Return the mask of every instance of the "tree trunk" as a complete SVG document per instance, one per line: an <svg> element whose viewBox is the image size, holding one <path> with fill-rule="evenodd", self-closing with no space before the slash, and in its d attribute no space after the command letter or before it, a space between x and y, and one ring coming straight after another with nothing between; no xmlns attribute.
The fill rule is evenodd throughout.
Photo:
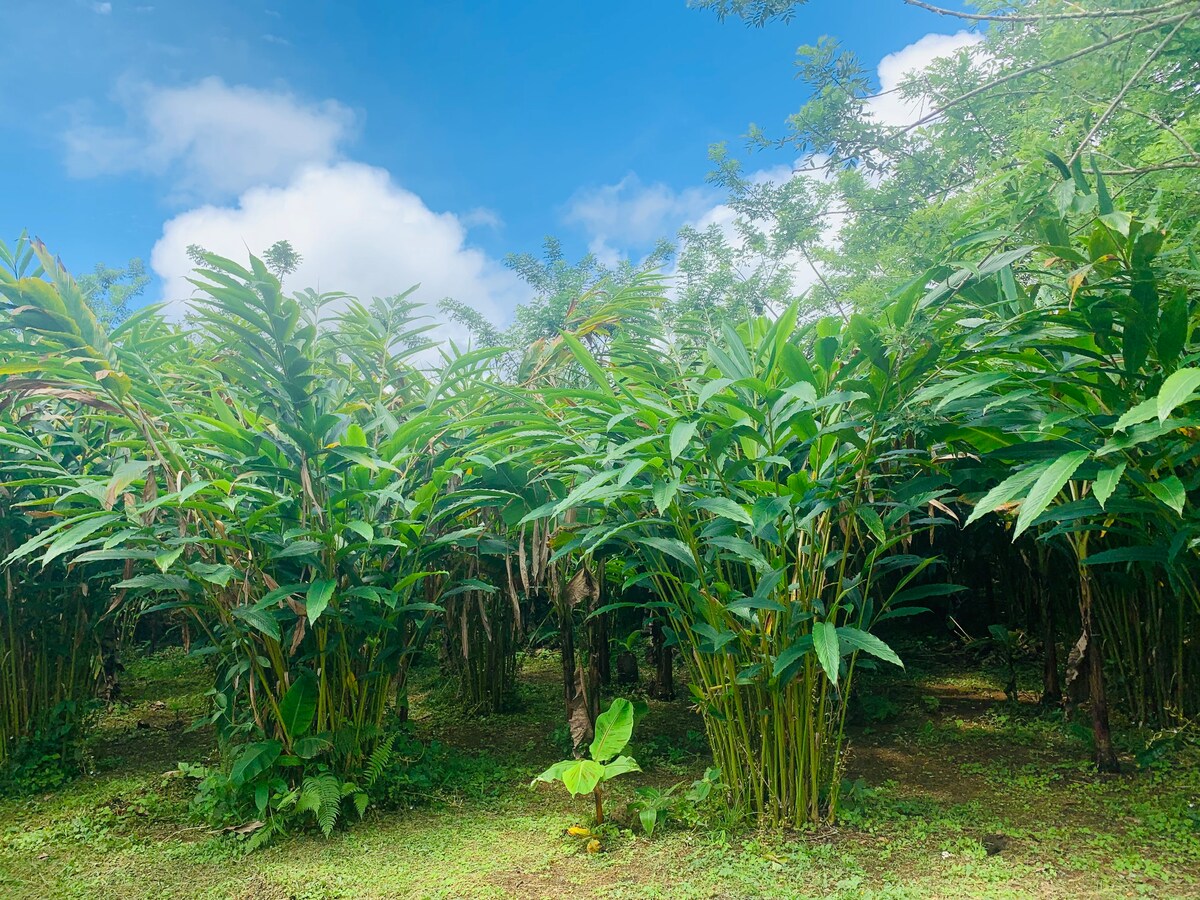
<svg viewBox="0 0 1200 900"><path fill-rule="evenodd" d="M1035 574L1034 582L1042 618L1042 624L1044 651L1043 676L1043 691L1040 702L1044 705L1059 705L1062 700L1062 691L1059 675L1057 656L1056 632L1051 607L1050 591L1046 590L1042 580L1045 574L1045 566L1041 564L1040 571ZM1043 561L1039 553L1039 564Z"/></svg>
<svg viewBox="0 0 1200 900"><path fill-rule="evenodd" d="M651 625L651 646L656 675L655 674L654 696L658 699L674 699L675 693L673 678L673 655L672 648L666 645L666 637L663 626L660 620L654 619Z"/></svg>
<svg viewBox="0 0 1200 900"><path fill-rule="evenodd" d="M1088 674L1088 688L1097 767L1102 772L1117 773L1121 769L1112 743L1103 671L1103 657L1098 630L1094 629L1091 576L1081 565L1080 570L1080 606L1083 634L1086 638L1086 663Z"/></svg>

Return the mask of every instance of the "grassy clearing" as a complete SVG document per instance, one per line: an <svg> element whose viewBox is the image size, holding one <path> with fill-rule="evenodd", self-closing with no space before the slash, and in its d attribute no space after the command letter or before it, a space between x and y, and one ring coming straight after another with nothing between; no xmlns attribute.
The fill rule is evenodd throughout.
<svg viewBox="0 0 1200 900"><path fill-rule="evenodd" d="M205 668L170 652L131 664L124 700L102 718L91 744L93 773L50 795L0 802L0 896L15 898L382 898L386 897L835 898L1200 897L1200 766L1178 757L1116 777L1093 774L1082 736L1030 705L1006 706L996 677L937 671L878 680L859 715L846 776L855 783L840 828L782 834L719 827L701 832L668 831L650 840L626 830L602 854L590 855L564 829L587 818L589 805L548 788L528 790L528 778L563 752L555 658L526 659L519 710L469 721L459 715L436 672L422 671L413 692L414 731L421 740L438 742L443 765L453 766L453 786L412 792L412 809L368 813L365 821L328 839L302 835L246 856L235 839L212 832L189 813L190 783L171 773L177 761L214 761L212 733L186 730L192 716L204 706ZM654 703L633 750L647 771L614 786L608 806L620 820L637 784L665 785L699 776L708 762L699 720L683 701Z"/></svg>

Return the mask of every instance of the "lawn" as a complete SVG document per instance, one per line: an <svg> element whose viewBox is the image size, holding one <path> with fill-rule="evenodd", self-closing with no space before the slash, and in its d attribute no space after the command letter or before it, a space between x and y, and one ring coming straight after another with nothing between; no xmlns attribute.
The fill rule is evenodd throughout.
<svg viewBox="0 0 1200 900"><path fill-rule="evenodd" d="M101 715L89 744L89 774L50 794L0 801L0 895L11 898L295 898L299 900L400 897L751 898L835 898L1200 897L1200 767L1179 752L1142 767L1125 757L1125 775L1097 776L1089 765L1085 733L1038 709L1030 692L1017 707L1004 701L1000 674L969 674L916 658L908 674L878 678L856 716L840 825L799 832L761 832L723 816L695 829L670 828L647 840L624 810L636 787L687 782L702 775L708 761L700 721L686 700L653 702L631 745L645 772L614 781L608 807L622 828L599 853L587 854L584 839L565 833L569 825L587 824L592 806L550 786L527 787L532 776L563 752L557 658L544 654L524 658L519 708L508 714L465 718L434 668L419 669L413 691L412 729L417 753L411 782L397 787L387 810L374 809L330 838L299 834L248 854L240 837L212 830L189 809L195 783L179 773L178 763L216 762L212 732L188 728L203 705L208 676L202 664L171 651L130 662L123 700Z"/></svg>

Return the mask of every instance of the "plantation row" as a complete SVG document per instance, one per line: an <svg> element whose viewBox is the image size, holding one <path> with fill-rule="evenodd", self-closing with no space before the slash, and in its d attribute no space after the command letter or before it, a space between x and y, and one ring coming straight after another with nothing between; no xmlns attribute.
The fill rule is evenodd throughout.
<svg viewBox="0 0 1200 900"><path fill-rule="evenodd" d="M12 767L70 737L79 709L117 683L116 654L139 616L173 632L216 667L211 712L226 756L224 820L265 820L271 833L311 818L328 831L346 809L364 809L407 706L406 675L417 652L437 649L468 710L501 709L514 688L518 650L547 616L563 658L564 713L576 748L620 749L594 730L619 638L650 627L668 679L672 651L681 655L729 801L767 824L796 825L835 817L848 706L860 669L901 663L886 637L999 603L1011 622L1043 638L1046 700L1088 706L1098 767L1117 769L1108 717L1167 725L1200 713L1195 487L1200 376L1192 334L1200 301L1197 258L1150 213L1117 208L1100 173L1051 168L1015 227L963 237L945 259L877 302L878 315L811 316L797 304L736 323L672 313L667 285L650 275L599 287L553 337L518 351L433 347L411 299L286 293L267 266L202 254L188 320L181 325L146 307L109 332L66 271L39 243L4 251L0 401L0 547L5 563L0 605L0 762ZM575 774L574 793L590 793L598 781ZM632 722L627 703L607 719Z"/></svg>

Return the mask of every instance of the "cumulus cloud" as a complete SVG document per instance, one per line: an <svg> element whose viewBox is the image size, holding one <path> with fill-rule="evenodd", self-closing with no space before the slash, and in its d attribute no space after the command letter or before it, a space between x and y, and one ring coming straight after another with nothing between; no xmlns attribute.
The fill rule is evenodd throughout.
<svg viewBox="0 0 1200 900"><path fill-rule="evenodd" d="M303 255L303 263L286 281L288 290L344 291L364 299L394 294L420 283L417 297L432 305L447 295L469 304L494 321L507 321L516 303L527 298L527 290L514 275L467 242L467 225L454 214L430 210L420 197L396 184L386 170L354 162L306 166L286 186L250 188L231 205L205 205L170 218L151 254L151 266L163 282L164 298L173 314L182 316L193 288L185 279L192 266L185 251L191 243L236 260L244 260L248 250L257 254L276 241L285 238ZM437 336L464 339L453 327L443 324Z"/></svg>
<svg viewBox="0 0 1200 900"><path fill-rule="evenodd" d="M568 201L564 216L565 223L581 226L590 239L590 248L603 262L619 258L621 249L647 246L659 238L672 235L682 223L697 218L714 205L719 195L708 187L689 187L677 191L662 183L645 184L636 174L630 173L616 183L581 189Z"/></svg>
<svg viewBox="0 0 1200 900"><path fill-rule="evenodd" d="M352 111L336 101L306 102L285 91L277 91L227 84L219 77L209 77L193 84L175 88L125 84L118 89L118 100L127 117L121 126L98 125L87 121L78 122L64 134L68 173L78 177L137 171L171 178L176 195L206 199L227 198L258 184L286 184L304 165L335 162L340 156L340 148L352 134L356 120Z"/></svg>
<svg viewBox="0 0 1200 900"><path fill-rule="evenodd" d="M926 68L938 58L951 56L961 49L979 44L983 36L966 31L960 31L952 35L931 33L897 51L882 58L877 68L880 94L868 100L866 105L876 120L885 125L902 126L916 121L929 112L923 98L905 98L895 90L907 75Z"/></svg>
<svg viewBox="0 0 1200 900"><path fill-rule="evenodd" d="M686 187L678 190L661 183L645 184L633 173L615 183L580 190L569 201L563 220L582 228L602 262L614 264L658 238L673 236L685 225L702 231L715 224L731 246L738 250L745 242L736 225L737 215L714 190L704 187ZM881 91L865 103L873 117L884 124L902 126L915 121L928 112L921 98L904 98L895 90L908 74L925 69L938 59L981 43L982 36L966 31L951 34L931 33L881 59L876 69ZM778 166L754 172L747 177L751 182L780 184L793 177L824 179L825 172L794 173L791 166ZM798 294L819 280L817 272L800 253L792 253L786 261L793 271L793 288ZM820 240L826 246L835 246L838 227L831 223ZM819 168L820 159L800 161L799 169Z"/></svg>

